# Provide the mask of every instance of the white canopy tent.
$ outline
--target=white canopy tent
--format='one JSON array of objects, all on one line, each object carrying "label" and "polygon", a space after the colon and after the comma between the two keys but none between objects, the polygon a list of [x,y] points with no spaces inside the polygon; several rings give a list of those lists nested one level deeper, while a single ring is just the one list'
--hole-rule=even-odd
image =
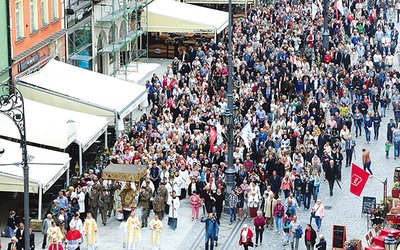
[{"label": "white canopy tent", "polygon": [[[69,168],[70,156],[66,153],[58,152],[31,146],[27,146],[29,164],[29,193],[39,193],[39,199],[38,218],[41,219],[41,212],[42,194],[48,190]],[[3,155],[0,159],[0,191],[9,192],[24,192],[23,180],[24,182],[23,173],[20,144],[6,140],[0,138],[0,145],[5,151]]]},{"label": "white canopy tent", "polygon": [[[185,3],[192,4],[214,4],[225,5],[229,4],[229,0],[184,0]],[[244,15],[247,11],[247,5],[253,2],[253,0],[231,0],[232,5],[244,5]]]},{"label": "white canopy tent", "polygon": [[25,98],[53,106],[99,116],[105,117],[110,121],[115,122],[116,131],[124,130],[121,127],[122,119],[128,115],[142,103],[147,97],[147,92],[144,85],[122,80],[102,74],[90,71],[52,59],[49,63],[39,71],[23,77],[19,79],[18,88],[22,93]]},{"label": "white canopy tent", "polygon": [[[73,142],[79,144],[79,164],[82,169],[82,153],[88,149],[99,137],[102,134],[107,130],[108,123],[107,118],[54,107],[27,99],[24,99],[25,108],[26,130],[27,141],[33,143],[65,149]],[[17,128],[8,117],[0,115],[0,121],[1,135],[16,139],[20,139],[20,135]]]},{"label": "white canopy tent", "polygon": [[213,33],[215,36],[225,29],[228,25],[229,16],[227,12],[212,9],[189,4],[187,4],[171,0],[155,0],[148,5],[148,32],[163,32],[170,33],[174,32],[185,33]]},{"label": "white canopy tent", "polygon": [[[53,147],[63,149],[67,148],[77,137],[77,130],[74,122],[69,119],[61,109],[57,108],[51,112],[51,106],[45,105],[25,99],[24,98],[25,110],[26,132],[27,141],[39,144]],[[20,135],[18,130],[14,123],[6,116],[0,114],[0,119],[1,135],[17,139],[20,139]]]}]

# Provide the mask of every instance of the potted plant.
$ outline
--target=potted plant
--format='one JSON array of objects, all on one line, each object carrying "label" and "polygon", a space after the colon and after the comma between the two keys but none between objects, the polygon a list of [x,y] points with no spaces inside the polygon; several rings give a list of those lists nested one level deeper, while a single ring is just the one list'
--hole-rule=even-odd
[{"label": "potted plant", "polygon": [[387,198],[386,207],[386,211],[389,213],[391,210],[393,206],[393,197],[389,196]]},{"label": "potted plant", "polygon": [[395,182],[392,187],[392,197],[395,198],[399,197],[400,189],[400,182]]},{"label": "potted plant", "polygon": [[359,238],[351,238],[348,242],[348,249],[351,250],[361,250],[362,248],[362,240]]}]

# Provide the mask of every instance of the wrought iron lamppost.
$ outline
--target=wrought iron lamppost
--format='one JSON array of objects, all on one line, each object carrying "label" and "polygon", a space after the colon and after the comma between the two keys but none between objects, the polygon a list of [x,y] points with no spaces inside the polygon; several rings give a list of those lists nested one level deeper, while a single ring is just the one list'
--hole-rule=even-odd
[{"label": "wrought iron lamppost", "polygon": [[233,30],[232,21],[233,16],[232,7],[232,0],[228,0],[228,13],[229,17],[228,22],[228,78],[227,107],[223,115],[224,123],[227,128],[228,140],[228,165],[226,171],[225,171],[227,183],[227,190],[226,195],[229,196],[230,192],[234,187],[234,179],[235,171],[233,168],[233,110],[234,112],[233,103],[233,85],[232,81],[233,73],[232,56],[233,58],[232,51],[232,28]]},{"label": "wrought iron lamppost", "polygon": [[224,123],[227,129],[228,139],[228,165],[226,171],[225,169],[227,189],[226,195],[229,196],[230,192],[234,187],[234,179],[235,171],[233,168],[233,114],[229,109],[225,109],[227,110],[223,113],[223,117]]},{"label": "wrought iron lamppost", "polygon": [[[22,95],[20,91],[16,88],[8,84],[0,84],[0,113],[11,119],[17,127],[20,134],[21,139],[20,144],[22,151],[22,160],[24,184],[24,222],[25,230],[24,249],[30,249],[29,244],[29,221],[30,217],[29,210],[29,172],[28,159],[26,137],[26,129],[24,107],[24,100]],[[5,149],[0,149],[0,157],[5,151]]]}]

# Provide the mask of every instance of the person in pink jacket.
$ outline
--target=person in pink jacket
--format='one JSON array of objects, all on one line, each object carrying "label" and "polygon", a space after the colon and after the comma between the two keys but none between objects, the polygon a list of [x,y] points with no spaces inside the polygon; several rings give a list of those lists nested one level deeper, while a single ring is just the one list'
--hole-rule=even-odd
[{"label": "person in pink jacket", "polygon": [[198,219],[199,215],[199,209],[201,205],[201,199],[199,195],[198,195],[196,190],[195,190],[191,193],[193,193],[190,198],[190,204],[192,212],[192,222],[194,219]]},{"label": "person in pink jacket", "polygon": [[289,197],[290,192],[293,190],[294,186],[293,182],[289,175],[289,173],[286,173],[284,178],[282,180],[280,189],[283,190],[285,196],[285,200],[288,196]]},{"label": "person in pink jacket", "polygon": [[[312,218],[315,218],[315,222],[317,226],[317,232],[319,232],[321,227],[323,216],[324,218],[324,205],[323,205],[321,200],[317,200],[316,204],[313,206],[312,210],[312,214],[310,218],[310,225],[312,221]],[[314,213],[314,217],[313,215]]]}]

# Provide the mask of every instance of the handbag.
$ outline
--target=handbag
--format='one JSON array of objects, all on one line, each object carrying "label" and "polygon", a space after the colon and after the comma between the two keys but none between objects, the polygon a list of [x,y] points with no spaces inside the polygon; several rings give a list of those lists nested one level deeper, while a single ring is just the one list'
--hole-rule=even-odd
[{"label": "handbag", "polygon": [[254,247],[254,244],[251,240],[248,244],[248,246],[253,247]]},{"label": "handbag", "polygon": [[314,218],[315,218],[317,210],[318,210],[320,206],[319,205],[315,211],[311,211],[311,217]]}]

